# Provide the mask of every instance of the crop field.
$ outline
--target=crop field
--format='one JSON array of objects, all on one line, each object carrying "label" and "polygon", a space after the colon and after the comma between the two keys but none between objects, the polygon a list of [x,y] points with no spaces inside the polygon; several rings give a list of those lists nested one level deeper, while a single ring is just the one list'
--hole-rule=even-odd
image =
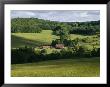
[{"label": "crop field", "polygon": [[51,60],[39,62],[34,63],[18,64],[12,64],[11,67],[11,76],[14,77],[69,77],[67,76],[72,77],[99,77],[100,75],[100,59],[99,57],[96,57],[92,58],[81,58],[65,59]]}]

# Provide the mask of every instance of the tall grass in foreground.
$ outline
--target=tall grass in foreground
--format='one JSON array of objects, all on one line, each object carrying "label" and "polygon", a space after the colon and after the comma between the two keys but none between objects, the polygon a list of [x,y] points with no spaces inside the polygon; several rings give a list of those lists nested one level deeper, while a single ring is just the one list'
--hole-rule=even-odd
[{"label": "tall grass in foreground", "polygon": [[78,58],[72,59],[66,59],[52,60],[46,61],[35,63],[19,64],[13,64],[11,67],[11,76],[14,77],[96,77],[100,76],[100,58],[96,57],[98,58],[82,58],[76,59]]}]

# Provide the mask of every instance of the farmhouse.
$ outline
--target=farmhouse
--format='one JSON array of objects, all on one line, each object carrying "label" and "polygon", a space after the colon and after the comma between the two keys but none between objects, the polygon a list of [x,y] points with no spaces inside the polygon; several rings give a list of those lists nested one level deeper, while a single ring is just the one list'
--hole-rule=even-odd
[{"label": "farmhouse", "polygon": [[52,46],[42,46],[43,49],[50,48]]},{"label": "farmhouse", "polygon": [[60,49],[64,48],[64,44],[57,44],[56,43],[55,48]]}]

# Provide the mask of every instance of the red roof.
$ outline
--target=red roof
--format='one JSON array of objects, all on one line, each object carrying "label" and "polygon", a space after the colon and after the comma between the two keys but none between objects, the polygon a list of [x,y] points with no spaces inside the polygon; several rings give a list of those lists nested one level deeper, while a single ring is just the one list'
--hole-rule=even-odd
[{"label": "red roof", "polygon": [[58,48],[64,48],[64,44],[56,44],[55,47]]}]

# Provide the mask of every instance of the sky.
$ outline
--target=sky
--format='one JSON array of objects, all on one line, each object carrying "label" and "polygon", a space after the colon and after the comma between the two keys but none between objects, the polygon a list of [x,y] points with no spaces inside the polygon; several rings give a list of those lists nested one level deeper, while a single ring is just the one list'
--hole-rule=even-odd
[{"label": "sky", "polygon": [[30,18],[32,17],[42,19],[54,21],[67,22],[82,22],[91,21],[95,21],[100,20],[100,11],[98,10],[12,10],[11,13],[11,18],[19,18],[17,17],[22,18]]}]

